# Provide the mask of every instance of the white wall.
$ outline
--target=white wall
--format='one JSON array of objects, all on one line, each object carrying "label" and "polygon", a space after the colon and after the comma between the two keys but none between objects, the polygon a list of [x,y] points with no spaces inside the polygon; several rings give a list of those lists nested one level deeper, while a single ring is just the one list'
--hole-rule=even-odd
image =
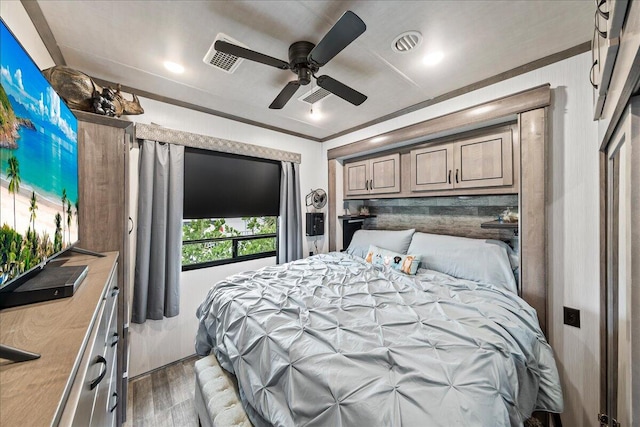
[{"label": "white wall", "polygon": [[[550,83],[552,90],[552,102],[549,127],[550,143],[548,148],[547,191],[548,250],[549,272],[548,278],[550,302],[549,334],[561,376],[565,401],[565,413],[561,416],[565,425],[580,426],[596,426],[596,415],[599,405],[599,230],[597,124],[592,119],[592,96],[588,78],[590,53],[580,55],[440,103],[392,120],[323,143],[323,159],[329,149],[505,96],[543,84]],[[563,325],[563,305],[581,310],[581,329]],[[325,166],[323,179],[327,180],[328,172]],[[342,205],[338,199],[338,210],[340,215]],[[340,180],[336,187],[343,188]]]},{"label": "white wall", "polygon": [[27,13],[19,0],[4,0],[0,2],[0,15],[10,29],[40,69],[45,69],[55,65],[45,46],[32,23]]},{"label": "white wall", "polygon": [[[197,325],[196,310],[213,284],[231,274],[275,264],[275,257],[185,272],[181,273],[181,293],[180,312],[178,316],[157,321],[149,320],[143,324],[130,324],[130,366],[129,375],[132,377],[191,355],[195,353],[194,346]],[[300,153],[303,157],[300,167],[301,201],[301,210],[305,213],[304,196],[311,188],[326,187],[317,166],[321,160],[321,144],[316,142],[267,130],[148,99],[141,98],[140,101],[145,111],[144,115],[122,117],[138,123],[154,123],[169,128],[180,130]],[[136,224],[138,183],[137,178],[138,148],[130,150],[130,185],[131,216]],[[135,264],[135,231],[131,243],[131,266]],[[313,248],[313,242],[307,238],[304,242],[304,255]],[[131,286],[134,281],[132,271]]]}]

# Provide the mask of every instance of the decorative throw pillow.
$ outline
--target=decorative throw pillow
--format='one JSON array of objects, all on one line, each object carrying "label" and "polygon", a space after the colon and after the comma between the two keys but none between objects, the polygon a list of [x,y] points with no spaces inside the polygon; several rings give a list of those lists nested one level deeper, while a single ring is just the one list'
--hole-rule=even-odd
[{"label": "decorative throw pillow", "polygon": [[408,254],[406,255],[380,248],[374,245],[370,245],[365,261],[374,265],[392,269],[411,275],[415,275],[420,263],[420,256]]}]

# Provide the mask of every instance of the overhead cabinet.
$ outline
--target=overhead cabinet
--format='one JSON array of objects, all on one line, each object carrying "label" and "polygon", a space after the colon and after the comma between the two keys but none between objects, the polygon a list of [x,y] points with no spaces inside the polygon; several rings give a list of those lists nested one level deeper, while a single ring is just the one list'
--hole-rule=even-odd
[{"label": "overhead cabinet", "polygon": [[411,171],[410,187],[412,192],[416,192],[501,186],[513,185],[513,147],[511,129],[499,133],[412,150],[410,153]]},{"label": "overhead cabinet", "polygon": [[346,163],[344,169],[345,179],[345,196],[368,195],[400,192],[400,154],[393,154],[356,162]]}]

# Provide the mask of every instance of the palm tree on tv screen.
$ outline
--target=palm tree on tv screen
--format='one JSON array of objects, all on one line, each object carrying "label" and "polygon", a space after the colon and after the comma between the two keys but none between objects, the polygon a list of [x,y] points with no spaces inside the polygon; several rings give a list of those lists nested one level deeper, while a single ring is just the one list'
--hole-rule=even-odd
[{"label": "palm tree on tv screen", "polygon": [[32,196],[31,196],[29,209],[30,213],[30,220],[32,224],[32,229],[35,233],[35,226],[36,212],[38,208],[37,201],[37,199],[34,191],[32,191]]},{"label": "palm tree on tv screen", "polygon": [[62,248],[62,241],[61,224],[62,220],[61,216],[59,212],[56,212],[56,214],[54,218],[55,219],[55,223],[56,229],[55,227],[54,241],[53,248],[54,252],[59,252]]},{"label": "palm tree on tv screen", "polygon": [[65,213],[65,207],[68,200],[66,189],[67,188],[63,188],[62,193],[61,199],[62,205],[62,228],[63,226],[62,233],[63,240],[64,242],[65,230],[65,217],[64,219]]},{"label": "palm tree on tv screen", "polygon": [[9,178],[9,182],[8,191],[13,194],[14,228],[16,231],[16,199],[15,201],[16,194],[19,190],[21,180],[19,172],[19,161],[15,156],[11,156],[8,160],[7,177]]},{"label": "palm tree on tv screen", "polygon": [[71,241],[71,233],[72,213],[72,207],[71,203],[69,199],[67,199],[67,211],[66,209],[67,219],[68,242],[70,245]]}]

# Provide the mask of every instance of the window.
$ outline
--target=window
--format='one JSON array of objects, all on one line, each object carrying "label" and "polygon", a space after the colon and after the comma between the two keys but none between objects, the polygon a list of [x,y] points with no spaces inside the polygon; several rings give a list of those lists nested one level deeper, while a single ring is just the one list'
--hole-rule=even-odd
[{"label": "window", "polygon": [[183,271],[235,262],[268,257],[276,255],[276,243],[277,217],[273,216],[259,217],[229,218],[184,220],[183,227],[182,266]]},{"label": "window", "polygon": [[185,153],[185,162],[182,263],[182,271],[260,258],[275,256],[277,243],[277,226],[280,192],[280,162],[191,148],[186,148]]}]

